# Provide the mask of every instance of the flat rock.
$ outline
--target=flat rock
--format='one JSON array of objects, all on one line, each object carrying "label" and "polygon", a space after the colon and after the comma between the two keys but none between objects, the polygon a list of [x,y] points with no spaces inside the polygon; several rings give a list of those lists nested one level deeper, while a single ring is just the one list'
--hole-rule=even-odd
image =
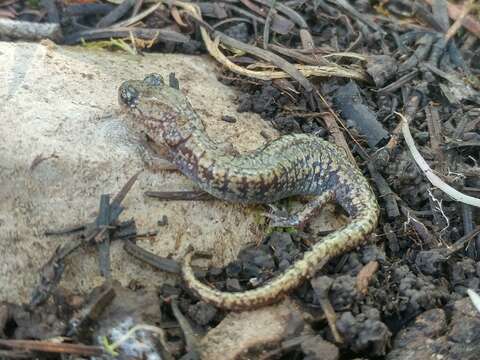
[{"label": "flat rock", "polygon": [[[275,137],[274,130],[255,114],[237,114],[236,109],[237,92],[216,80],[216,64],[208,57],[162,54],[136,56],[82,48],[58,47],[51,44],[0,43],[0,110],[2,117],[0,124],[0,251],[0,299],[15,302],[29,300],[31,289],[36,283],[39,269],[52,254],[57,246],[69,240],[69,236],[44,237],[45,230],[65,228],[74,224],[93,221],[101,193],[115,194],[133,174],[145,167],[137,150],[137,145],[129,140],[117,103],[117,88],[123,80],[135,78],[141,79],[148,73],[155,72],[166,75],[174,70],[183,90],[206,123],[208,133],[220,142],[231,142],[239,152],[254,149],[266,142],[260,134],[262,130]],[[233,259],[244,243],[260,240],[261,235],[255,222],[255,214],[262,209],[230,204],[222,201],[164,202],[143,197],[146,190],[193,190],[193,183],[177,172],[153,172],[145,170],[124,201],[126,208],[120,219],[135,218],[139,232],[158,230],[159,234],[154,238],[140,241],[139,245],[161,256],[172,255],[178,259],[189,244],[193,244],[196,249],[213,253],[213,264],[219,266]],[[61,285],[72,290],[87,291],[103,282],[99,274],[97,251],[93,248],[83,248],[67,259],[65,272]],[[124,285],[134,279],[146,286],[157,286],[169,278],[134,259],[123,251],[121,242],[112,244],[112,275]],[[232,116],[238,119],[234,124],[221,121],[222,116]],[[160,227],[156,224],[165,214],[168,218],[168,226]]]},{"label": "flat rock", "polygon": [[[263,236],[258,224],[259,213],[266,210],[261,207],[245,206],[218,201],[190,201],[166,202],[144,197],[144,191],[174,191],[195,189],[194,184],[178,172],[151,172],[145,165],[139,152],[139,146],[126,129],[117,101],[117,88],[125,79],[141,79],[147,74],[154,72],[167,76],[171,72],[175,72],[181,88],[205,123],[207,133],[221,144],[232,144],[233,150],[241,153],[255,149],[266,143],[262,131],[271,139],[279,135],[255,113],[236,113],[238,92],[218,82],[216,63],[208,57],[166,54],[146,54],[142,56],[76,47],[59,47],[49,42],[39,44],[0,42],[0,135],[0,274],[0,299],[17,303],[29,301],[31,290],[37,283],[38,271],[58,246],[70,240],[70,236],[43,236],[46,230],[56,230],[93,221],[99,204],[100,195],[105,193],[116,194],[131,176],[139,170],[144,169],[136,183],[123,202],[126,209],[121,215],[120,220],[134,218],[139,232],[158,231],[158,236],[138,241],[139,245],[158,255],[180,259],[190,243],[199,251],[210,252],[213,256],[211,266],[222,266],[232,260],[246,243],[259,241]],[[149,289],[179,279],[156,271],[125,253],[120,242],[112,243],[111,256],[112,277],[125,286],[134,279]],[[98,254],[95,248],[87,247],[77,251],[67,259],[65,272],[60,285],[68,289],[87,293],[104,282],[99,273]],[[338,227],[338,216],[332,218],[325,210],[316,223],[325,222],[324,230]],[[169,225],[161,227],[157,224],[166,214]],[[237,119],[235,123],[221,121],[225,116]]]}]

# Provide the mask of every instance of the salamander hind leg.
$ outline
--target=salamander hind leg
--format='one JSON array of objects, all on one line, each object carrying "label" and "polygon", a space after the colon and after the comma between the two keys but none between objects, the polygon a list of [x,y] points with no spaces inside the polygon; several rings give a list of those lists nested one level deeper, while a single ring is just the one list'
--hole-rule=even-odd
[{"label": "salamander hind leg", "polygon": [[303,227],[309,219],[319,211],[326,204],[330,202],[334,199],[334,195],[333,191],[327,191],[323,193],[315,197],[315,198],[305,205],[303,209],[299,211],[289,215],[285,216],[278,211],[274,206],[270,206],[274,209],[274,214],[265,214],[265,216],[271,219],[270,226],[275,227]]}]

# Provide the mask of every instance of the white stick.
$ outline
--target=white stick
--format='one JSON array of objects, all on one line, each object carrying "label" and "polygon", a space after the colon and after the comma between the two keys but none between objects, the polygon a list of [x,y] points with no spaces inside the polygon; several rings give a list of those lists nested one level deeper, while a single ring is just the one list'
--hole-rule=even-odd
[{"label": "white stick", "polygon": [[455,189],[446,183],[437,176],[430,167],[421,155],[417,149],[414,141],[409,130],[408,122],[402,114],[396,113],[401,118],[402,124],[402,132],[406,143],[413,157],[417,164],[431,183],[436,187],[440,189],[454,199],[460,202],[473,206],[480,207],[480,199],[464,194]]}]

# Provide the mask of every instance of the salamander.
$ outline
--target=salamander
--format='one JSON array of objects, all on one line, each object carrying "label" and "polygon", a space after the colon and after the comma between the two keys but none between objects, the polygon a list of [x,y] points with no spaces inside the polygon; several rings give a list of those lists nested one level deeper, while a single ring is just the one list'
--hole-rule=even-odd
[{"label": "salamander", "polygon": [[182,264],[182,276],[189,289],[202,300],[221,308],[238,311],[260,307],[276,301],[314,275],[318,265],[323,259],[333,257],[361,245],[378,224],[379,207],[369,183],[355,164],[350,161],[343,150],[335,145],[316,136],[307,134],[296,134],[286,135],[272,141],[252,152],[244,154],[232,154],[225,150],[206,134],[204,124],[184,94],[174,85],[167,84],[159,74],[150,74],[142,80],[131,80],[123,82],[119,88],[119,103],[128,115],[128,121],[135,129],[143,132],[162,149],[162,155],[203,190],[220,199],[249,204],[269,204],[293,195],[307,195],[315,197],[299,212],[285,217],[275,216],[275,226],[298,226],[323,205],[331,201],[338,203],[349,215],[351,220],[347,225],[323,238],[285,271],[260,287],[240,292],[224,292],[210,287],[196,278],[190,264],[194,253],[190,250],[186,255]]}]

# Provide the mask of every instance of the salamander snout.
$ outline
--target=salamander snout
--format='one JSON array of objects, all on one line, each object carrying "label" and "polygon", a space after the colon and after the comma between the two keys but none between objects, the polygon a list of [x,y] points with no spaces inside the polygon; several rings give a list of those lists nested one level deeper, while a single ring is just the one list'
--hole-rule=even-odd
[{"label": "salamander snout", "polygon": [[118,100],[119,104],[123,107],[131,108],[135,108],[137,106],[139,99],[139,92],[133,84],[132,84],[128,81],[124,81],[120,86],[118,92]]}]

